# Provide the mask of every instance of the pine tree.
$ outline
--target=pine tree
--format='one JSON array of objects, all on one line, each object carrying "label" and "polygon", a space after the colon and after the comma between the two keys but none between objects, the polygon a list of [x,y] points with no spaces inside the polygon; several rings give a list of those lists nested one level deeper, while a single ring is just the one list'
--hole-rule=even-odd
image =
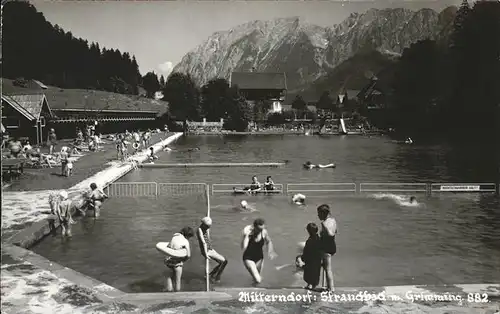
[{"label": "pine tree", "polygon": [[71,32],[65,32],[60,26],[51,24],[36,9],[31,3],[22,1],[10,1],[3,6],[2,58],[3,72],[3,77],[15,79],[21,77],[28,79],[38,79],[48,85],[53,85],[65,88],[95,88],[110,91],[138,94],[138,86],[140,82],[140,75],[135,58],[130,59],[130,54],[126,52],[122,53],[118,50],[101,48],[98,43],[89,43],[85,39],[75,38]]}]

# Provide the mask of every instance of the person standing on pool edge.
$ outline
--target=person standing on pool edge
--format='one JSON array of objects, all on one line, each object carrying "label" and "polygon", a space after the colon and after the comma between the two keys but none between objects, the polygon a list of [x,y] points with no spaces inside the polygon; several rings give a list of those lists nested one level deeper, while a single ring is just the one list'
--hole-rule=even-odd
[{"label": "person standing on pool edge", "polygon": [[336,222],[334,218],[330,216],[330,207],[326,204],[322,204],[317,209],[317,215],[321,222],[320,242],[320,246],[322,251],[323,257],[323,267],[326,274],[327,286],[328,291],[334,291],[334,282],[331,261],[332,256],[336,253],[336,247],[335,236],[337,233],[337,226]]},{"label": "person standing on pool edge", "polygon": [[201,220],[201,224],[197,231],[197,236],[202,256],[206,259],[213,260],[217,262],[218,264],[210,273],[209,275],[212,280],[216,282],[220,281],[220,278],[228,262],[222,255],[217,252],[212,248],[210,235],[209,230],[212,224],[212,219],[209,217],[205,217]]},{"label": "person standing on pool edge", "polygon": [[263,266],[263,258],[264,260],[263,248],[264,244],[267,244],[269,258],[272,260],[277,257],[273,247],[273,244],[265,226],[265,221],[259,217],[253,223],[253,225],[247,225],[243,230],[242,246],[243,252],[243,262],[246,268],[254,280],[254,286],[262,282],[261,274]]}]

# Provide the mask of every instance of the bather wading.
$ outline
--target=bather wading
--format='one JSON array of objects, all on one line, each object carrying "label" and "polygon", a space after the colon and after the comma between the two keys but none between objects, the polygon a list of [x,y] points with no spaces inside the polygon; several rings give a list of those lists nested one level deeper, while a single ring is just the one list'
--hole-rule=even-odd
[{"label": "bather wading", "polygon": [[91,190],[88,196],[87,204],[87,208],[89,209],[93,209],[94,211],[94,218],[99,218],[100,214],[100,210],[103,203],[105,199],[109,198],[108,197],[102,190],[98,189],[96,184],[91,182],[90,187]]}]

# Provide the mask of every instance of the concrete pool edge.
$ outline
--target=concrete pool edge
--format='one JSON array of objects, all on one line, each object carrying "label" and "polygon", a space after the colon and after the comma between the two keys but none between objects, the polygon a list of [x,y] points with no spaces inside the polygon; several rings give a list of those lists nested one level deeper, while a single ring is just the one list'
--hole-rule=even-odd
[{"label": "concrete pool edge", "polygon": [[[149,153],[147,149],[132,156],[128,159],[129,162],[114,164],[105,169],[67,189],[71,200],[74,202],[78,202],[82,196],[82,192],[88,189],[90,183],[95,182],[99,187],[103,188],[119,179],[134,169],[136,163],[141,163],[147,160]],[[18,232],[9,238],[7,242],[28,249],[49,234],[50,232],[46,219],[44,219],[34,223],[30,226]],[[182,133],[174,133],[174,134],[152,145],[155,153],[157,153],[165,147],[178,139],[184,134]]]},{"label": "concrete pool edge", "polygon": [[[240,302],[241,292],[250,292],[261,293],[265,295],[290,295],[291,293],[303,295],[308,292],[301,288],[254,288],[250,287],[230,288],[215,288],[211,291],[184,291],[173,293],[162,292],[158,293],[126,293],[94,278],[87,276],[72,269],[53,262],[40,255],[28,250],[12,244],[4,244],[2,250],[15,260],[27,262],[40,269],[51,273],[76,285],[91,290],[97,298],[104,303],[115,302],[121,302],[135,304],[155,304],[176,301],[223,301],[236,300]],[[414,295],[443,295],[447,293],[454,295],[461,294],[467,303],[467,294],[476,295],[488,294],[489,303],[495,303],[500,305],[500,283],[497,284],[459,284],[436,286],[415,285],[399,286],[365,287],[337,287],[335,293],[339,295],[354,295],[360,293],[366,293],[374,295],[383,294],[387,297],[386,301],[401,302],[412,302],[407,298],[407,293]]]}]

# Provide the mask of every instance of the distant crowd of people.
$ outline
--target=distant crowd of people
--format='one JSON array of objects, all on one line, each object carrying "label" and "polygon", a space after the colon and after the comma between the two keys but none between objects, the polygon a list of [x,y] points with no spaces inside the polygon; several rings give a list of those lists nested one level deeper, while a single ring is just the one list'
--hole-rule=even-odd
[{"label": "distant crowd of people", "polygon": [[[96,128],[94,124],[90,124],[82,128],[76,128],[75,133],[76,136],[73,141],[64,143],[57,151],[60,142],[54,128],[50,129],[45,143],[48,151],[43,152],[41,146],[33,146],[27,138],[8,138],[3,139],[2,157],[8,159],[21,159],[25,160],[25,167],[37,168],[61,166],[61,176],[70,176],[73,172],[73,163],[76,156],[82,156],[83,152],[87,151],[92,152],[99,151],[104,143],[102,134],[96,132]],[[123,134],[113,135],[109,135],[107,139],[116,142],[117,156],[118,160],[125,161],[129,156],[129,144],[131,144],[134,154],[150,145],[153,131],[149,129],[143,132],[139,131],[130,132],[127,130]],[[165,124],[164,131],[166,135],[169,131],[168,128]],[[157,158],[152,151],[150,159]],[[156,132],[162,132],[157,128]]]}]

